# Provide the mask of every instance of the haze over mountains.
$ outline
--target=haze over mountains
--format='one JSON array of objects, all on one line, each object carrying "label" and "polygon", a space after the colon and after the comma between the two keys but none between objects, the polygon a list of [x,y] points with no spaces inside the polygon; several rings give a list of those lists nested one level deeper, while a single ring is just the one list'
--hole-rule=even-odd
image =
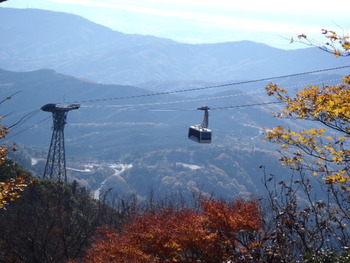
[{"label": "haze over mountains", "polygon": [[[228,43],[197,45],[183,44],[150,36],[130,35],[119,33],[74,15],[41,10],[0,8],[0,97],[4,98],[19,91],[12,99],[1,105],[4,122],[8,126],[22,119],[19,125],[10,130],[9,140],[21,143],[28,153],[20,157],[27,166],[40,175],[50,141],[52,121],[50,114],[39,109],[47,103],[80,103],[82,107],[69,113],[65,133],[70,176],[97,193],[112,187],[116,193],[135,193],[144,199],[149,189],[154,188],[159,195],[179,191],[203,191],[207,193],[219,193],[224,197],[259,192],[261,177],[258,166],[268,163],[276,173],[281,172],[273,146],[263,142],[262,127],[269,127],[281,124],[299,127],[309,124],[273,118],[270,111],[279,109],[277,104],[268,106],[261,103],[274,101],[265,95],[264,88],[269,81],[263,81],[252,84],[231,85],[221,88],[208,88],[215,85],[296,73],[340,66],[348,64],[346,59],[338,58],[314,48],[295,50],[281,50],[257,43],[245,41]],[[292,90],[311,84],[338,83],[345,70],[275,79],[277,83]],[[212,108],[209,125],[213,132],[213,143],[209,145],[198,145],[187,139],[187,126],[201,123],[203,114],[195,109],[206,104]],[[151,93],[188,89],[194,91],[147,96]]]},{"label": "haze over mountains", "polygon": [[212,44],[201,44],[195,45],[179,43],[171,40],[147,36],[122,34],[91,22],[81,17],[69,14],[31,9],[18,9],[0,8],[0,36],[7,36],[1,39],[0,46],[1,53],[0,60],[1,67],[8,70],[24,71],[50,68],[62,73],[105,83],[130,84],[137,84],[148,81],[201,80],[221,82],[240,79],[252,79],[282,75],[332,67],[347,64],[345,59],[338,59],[315,48],[292,50],[281,50],[262,44],[246,41]]}]

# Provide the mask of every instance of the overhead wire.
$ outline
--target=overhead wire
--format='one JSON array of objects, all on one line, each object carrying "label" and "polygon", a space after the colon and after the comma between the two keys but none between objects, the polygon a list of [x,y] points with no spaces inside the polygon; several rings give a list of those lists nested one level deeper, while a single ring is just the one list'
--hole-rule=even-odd
[{"label": "overhead wire", "polygon": [[217,110],[228,109],[241,108],[245,107],[260,106],[266,105],[277,104],[284,103],[281,101],[275,101],[271,102],[255,103],[249,104],[245,104],[232,106],[228,106],[218,107],[210,108],[210,110]]},{"label": "overhead wire", "polygon": [[23,133],[24,132],[33,127],[40,124],[45,121],[51,118],[51,116],[47,116],[49,117],[46,117],[24,129],[21,130],[15,133],[11,133],[10,135],[6,136],[6,138],[4,139],[8,140]]},{"label": "overhead wire", "polygon": [[65,102],[68,103],[85,103],[103,101],[119,100],[130,99],[155,96],[175,94],[185,92],[205,90],[238,85],[254,83],[258,82],[267,81],[285,78],[289,77],[293,77],[305,75],[318,73],[336,70],[348,68],[350,67],[350,65],[345,65],[347,66],[342,66],[330,68],[322,69],[291,74],[264,78],[257,79],[244,81],[241,81],[230,83],[216,85],[203,87],[177,90],[161,92],[150,93],[138,95],[124,96],[108,98],[95,99],[83,100],[79,101]]},{"label": "overhead wire", "polygon": [[40,113],[40,109],[35,109],[37,110],[34,110],[25,115],[16,122],[13,124],[9,126],[8,125],[8,129],[11,129],[17,126],[18,125],[23,123],[24,121],[29,119],[36,115],[39,111]]},{"label": "overhead wire", "polygon": [[[78,101],[66,102],[67,104],[72,103],[81,103],[94,102],[129,99],[174,94],[183,92],[196,91],[232,86],[240,85],[272,80],[305,75],[341,69],[349,68],[350,64],[346,66],[343,66],[304,72],[285,75],[263,78],[252,80],[229,83],[211,86],[178,90],[137,95],[117,97],[112,98],[96,99]],[[137,110],[144,106],[163,105],[201,101],[215,100],[239,96],[250,95],[265,92],[265,90],[258,90],[249,92],[219,96],[184,100],[161,102],[146,103],[140,104],[118,105],[83,105],[80,107],[92,107],[99,108],[97,107],[114,108],[123,108],[123,110]],[[251,104],[235,105],[211,108],[211,110],[231,109],[247,107],[278,104],[282,102],[276,101],[274,102],[253,103]],[[38,113],[41,109],[37,109],[23,116],[20,120],[8,127],[9,128],[13,128],[28,120]],[[143,109],[141,110],[158,111],[192,111],[196,109]],[[17,92],[9,96],[2,101],[0,101],[0,104],[6,100],[11,99],[11,97],[21,92],[22,91],[17,91]],[[48,117],[30,126],[29,128],[39,124],[51,117]],[[11,136],[11,137],[15,136],[25,131],[25,129]],[[291,87],[287,87],[287,89],[300,86],[304,84],[300,84]],[[331,82],[336,80],[327,80]],[[322,81],[323,84],[325,81]]]},{"label": "overhead wire", "polygon": [[[257,106],[263,106],[279,104],[284,103],[281,101],[273,101],[269,102],[265,102],[257,103],[245,104],[228,106],[218,107],[210,107],[210,110],[221,110],[230,109],[241,108]],[[187,109],[163,109],[149,108],[145,108],[147,109],[142,109],[142,111],[164,112],[186,111],[195,111],[199,110],[197,108]],[[140,109],[133,109],[127,109],[130,110],[141,110]]]},{"label": "overhead wire", "polygon": [[[263,90],[252,91],[248,92],[241,92],[239,93],[226,95],[209,97],[189,99],[185,100],[158,102],[143,103],[135,104],[126,104],[104,105],[99,104],[95,105],[81,105],[81,108],[99,108],[114,109],[112,108],[123,110],[139,110],[162,111],[191,111],[197,109],[159,109],[159,110],[151,108],[152,109],[143,108],[141,107],[150,106],[168,105],[172,104],[187,103],[202,101],[216,100],[236,97],[241,96],[248,96],[252,95],[267,92],[264,88]],[[304,87],[305,84],[292,85],[294,86],[283,87],[288,90],[293,88],[295,89],[299,87]],[[339,78],[337,79],[328,80],[316,82],[312,84],[330,82],[341,80]],[[232,106],[232,108],[241,107],[239,106]]]},{"label": "overhead wire", "polygon": [[11,99],[13,96],[23,91],[20,91],[22,90],[18,91],[9,96],[8,96],[2,100],[0,101],[0,105],[1,104],[7,100]]}]

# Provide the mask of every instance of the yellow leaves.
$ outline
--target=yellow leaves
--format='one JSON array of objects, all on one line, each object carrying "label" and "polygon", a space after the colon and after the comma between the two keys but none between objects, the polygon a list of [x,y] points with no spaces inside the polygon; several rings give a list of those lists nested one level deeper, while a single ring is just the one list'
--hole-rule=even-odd
[{"label": "yellow leaves", "polygon": [[[320,132],[316,129],[314,128],[313,128],[309,130],[310,133],[316,135]],[[295,131],[294,133],[296,134]]]},{"label": "yellow leaves", "polygon": [[288,94],[287,90],[283,88],[278,87],[276,84],[270,84],[265,88],[268,93],[266,93],[270,96],[275,96],[281,100],[283,100],[285,96],[285,95],[282,94]]},{"label": "yellow leaves", "polygon": [[[303,154],[299,152],[290,153],[288,158],[287,154],[281,158],[282,165],[289,166],[294,169],[306,168],[311,170],[314,176],[323,173],[327,174],[336,172],[339,176],[328,179],[328,183],[336,182],[341,184],[349,179],[344,177],[348,161],[350,160],[350,150],[345,148],[346,143],[350,136],[350,75],[346,75],[343,80],[343,84],[333,86],[325,85],[322,87],[309,85],[308,87],[299,92],[293,97],[289,96],[287,91],[280,88],[276,85],[270,84],[267,89],[269,92],[279,100],[283,100],[285,106],[282,112],[286,115],[297,118],[319,121],[327,126],[339,131],[343,131],[346,135],[340,136],[338,140],[334,135],[327,134],[327,129],[323,128],[319,129],[314,127],[308,130],[305,129],[299,132],[280,126],[270,129],[265,129],[267,134],[264,140],[276,143],[281,143],[282,149],[287,150],[294,148],[302,150]],[[333,172],[327,168],[330,163],[335,166]]]},{"label": "yellow leaves", "polygon": [[[329,135],[325,137],[326,141],[323,139],[327,130],[314,128],[297,132],[281,126],[267,130],[268,134],[265,139],[277,143],[282,143],[281,147],[286,150],[288,150],[292,147],[299,149],[299,150],[293,153],[291,157],[288,157],[287,154],[280,159],[283,166],[288,166],[294,169],[306,168],[311,170],[313,176],[317,176],[321,173],[326,174],[326,183],[331,184],[335,183],[341,185],[349,182],[349,178],[347,175],[348,160],[350,160],[350,150],[344,148],[345,143],[350,136],[346,135],[337,139]],[[332,163],[333,170],[328,169],[330,163]]]},{"label": "yellow leaves", "polygon": [[4,182],[0,182],[0,209],[5,207],[5,205],[14,200],[20,197],[20,192],[24,190],[27,185],[33,183],[33,181],[28,179],[28,175],[26,174],[22,174],[21,176],[14,178],[12,178]]},{"label": "yellow leaves", "polygon": [[341,54],[340,50],[334,50],[334,53],[336,57],[337,57],[341,56]]},{"label": "yellow leaves", "polygon": [[331,175],[329,176],[325,179],[327,184],[342,184],[340,185],[347,183],[349,180],[350,179],[349,176],[344,176],[344,175],[340,173],[335,173],[337,174]]},{"label": "yellow leaves", "polygon": [[[270,84],[267,89],[271,95],[275,96],[278,100],[283,100],[285,106],[282,111],[285,115],[297,118],[314,120],[323,122],[328,126],[338,128],[346,134],[350,134],[350,75],[346,75],[343,80],[343,84],[333,86],[325,85],[322,87],[311,85],[299,92],[293,97],[289,96],[286,90],[281,89],[276,85]],[[267,135],[265,140],[276,143],[281,143],[283,149],[288,150],[292,147],[302,149],[307,154],[320,161],[313,164],[318,166],[317,170],[320,172],[327,172],[328,170],[322,166],[327,162],[335,163],[339,166],[346,165],[346,161],[350,159],[350,152],[340,148],[344,146],[349,136],[346,135],[341,137],[336,141],[333,136],[328,135],[324,138],[328,141],[322,141],[322,136],[323,138],[328,130],[314,128],[297,132],[285,127],[279,127],[267,130]],[[284,166],[301,167],[302,163],[307,167],[311,167],[302,158],[297,156],[296,158],[284,158],[282,161]]]},{"label": "yellow leaves", "polygon": [[346,51],[350,50],[350,42],[345,42],[343,46]]},{"label": "yellow leaves", "polygon": [[336,156],[332,159],[336,162],[343,162],[344,159],[338,156]]},{"label": "yellow leaves", "polygon": [[287,140],[291,138],[290,134],[286,133],[284,133],[281,137],[285,140]]},{"label": "yellow leaves", "polygon": [[337,57],[342,56],[346,56],[350,55],[349,51],[350,47],[349,36],[340,35],[334,31],[329,30],[325,29],[322,29],[322,33],[328,40],[321,49],[330,52],[334,51],[333,52]]},{"label": "yellow leaves", "polygon": [[[33,181],[29,180],[28,181],[28,176],[26,174],[22,174],[22,175],[15,178],[8,179],[8,180],[4,182],[0,182],[0,209],[4,209],[6,204],[20,197],[20,192],[24,190],[27,185]],[[8,147],[7,149],[6,145],[2,145],[1,147],[0,145],[0,165],[3,165],[5,161],[6,156],[8,152]],[[4,138],[7,134],[7,129],[0,125],[0,138]]]},{"label": "yellow leaves", "polygon": [[315,119],[317,120],[321,118],[327,121],[333,121],[337,118],[343,121],[350,122],[350,89],[349,85],[350,81],[350,76],[346,76],[343,80],[344,84],[333,86],[326,85],[322,87],[311,85],[299,92],[293,97],[289,96],[287,91],[274,84],[270,84],[266,89],[268,91],[268,95],[276,97],[279,100],[284,102],[285,106],[282,112],[287,115],[290,116],[303,119]]},{"label": "yellow leaves", "polygon": [[326,39],[324,43],[321,43],[314,41],[306,36],[305,34],[301,34],[297,36],[300,42],[302,43],[320,48],[320,49],[329,53],[333,53],[336,57],[343,56],[349,56],[350,54],[350,41],[349,43],[350,36],[343,35],[339,34],[335,31],[330,30],[326,29],[322,29],[322,33]]},{"label": "yellow leaves", "polygon": [[304,145],[310,147],[311,147],[316,150],[318,149],[318,141],[314,138],[324,136],[325,129],[317,129],[313,128],[309,130],[305,130],[299,133],[286,128],[282,126],[278,126],[278,127],[271,129],[267,130],[267,135],[264,139],[273,142],[278,142],[276,143],[284,142],[283,146],[281,147],[286,148],[288,144],[289,145]]},{"label": "yellow leaves", "polygon": [[343,79],[344,86],[345,85],[350,85],[350,75],[346,75]]}]

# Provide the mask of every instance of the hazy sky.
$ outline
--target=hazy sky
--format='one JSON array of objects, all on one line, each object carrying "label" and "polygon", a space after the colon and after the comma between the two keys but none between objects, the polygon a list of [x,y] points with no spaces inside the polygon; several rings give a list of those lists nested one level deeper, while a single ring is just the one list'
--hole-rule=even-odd
[{"label": "hazy sky", "polygon": [[268,44],[275,47],[286,48],[302,47],[296,44],[290,45],[288,39],[299,34],[303,33],[315,39],[321,35],[321,28],[334,29],[340,32],[350,33],[350,18],[349,14],[350,0],[334,0],[329,2],[312,0],[242,0],[238,1],[232,0],[9,0],[0,5],[0,7],[35,8],[53,10],[76,14],[103,25],[124,33],[135,33],[170,38],[180,42],[191,43],[211,43],[244,40],[250,40]]}]

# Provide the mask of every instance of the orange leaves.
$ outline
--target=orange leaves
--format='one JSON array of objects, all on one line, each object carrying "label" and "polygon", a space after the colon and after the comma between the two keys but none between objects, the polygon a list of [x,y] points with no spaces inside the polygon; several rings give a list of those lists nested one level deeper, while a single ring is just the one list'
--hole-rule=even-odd
[{"label": "orange leaves", "polygon": [[[5,145],[1,145],[3,146],[0,146],[0,165],[3,164],[5,158],[8,152],[8,150],[6,146]],[[8,129],[5,127],[1,125],[0,126],[0,139],[5,138],[8,133]],[[0,119],[1,121],[1,117]]]},{"label": "orange leaves", "polygon": [[[144,215],[139,216],[124,228],[123,235],[107,229],[103,229],[100,236],[95,241],[94,246],[87,252],[86,262],[208,262],[223,262],[234,258],[237,253],[247,253],[247,246],[240,248],[239,234],[246,232],[251,233],[260,229],[261,225],[260,208],[258,202],[238,200],[234,203],[214,200],[203,200],[201,209],[196,210],[184,209],[178,211],[171,208],[160,210],[153,210]],[[257,246],[257,241],[252,240],[251,245]]]},{"label": "orange leaves", "polygon": [[[26,174],[22,174],[22,175],[15,178],[8,179],[8,180],[4,182],[0,182],[0,209],[4,209],[6,204],[11,201],[14,201],[15,199],[20,197],[20,191],[23,191],[26,186],[31,182]],[[8,149],[6,145],[1,145],[0,148],[0,166],[4,164],[6,157],[8,153]],[[8,133],[8,128],[1,125],[0,126],[0,139],[5,138]],[[13,148],[14,152],[17,149]],[[2,117],[0,117],[1,121]]]},{"label": "orange leaves", "polygon": [[32,183],[32,181],[28,180],[28,175],[24,174],[20,176],[15,178],[12,178],[4,182],[0,182],[0,209],[5,208],[5,205],[9,203],[7,202],[13,201],[18,198],[20,197],[20,192],[23,191],[28,184]]},{"label": "orange leaves", "polygon": [[237,199],[235,203],[231,204],[223,201],[216,201],[208,200],[203,203],[203,213],[209,227],[216,231],[221,231],[221,233],[233,235],[237,234],[237,231],[247,230],[248,231],[253,231],[258,230],[261,226],[261,218],[257,215],[259,215],[259,205],[253,201],[247,202],[241,199]]},{"label": "orange leaves", "polygon": [[85,258],[85,262],[94,262],[98,263],[111,262],[128,262],[132,263],[153,262],[158,262],[153,260],[151,255],[147,255],[144,253],[136,246],[131,245],[126,238],[116,232],[111,230],[107,228],[100,229],[100,236],[94,240],[95,242]]}]

